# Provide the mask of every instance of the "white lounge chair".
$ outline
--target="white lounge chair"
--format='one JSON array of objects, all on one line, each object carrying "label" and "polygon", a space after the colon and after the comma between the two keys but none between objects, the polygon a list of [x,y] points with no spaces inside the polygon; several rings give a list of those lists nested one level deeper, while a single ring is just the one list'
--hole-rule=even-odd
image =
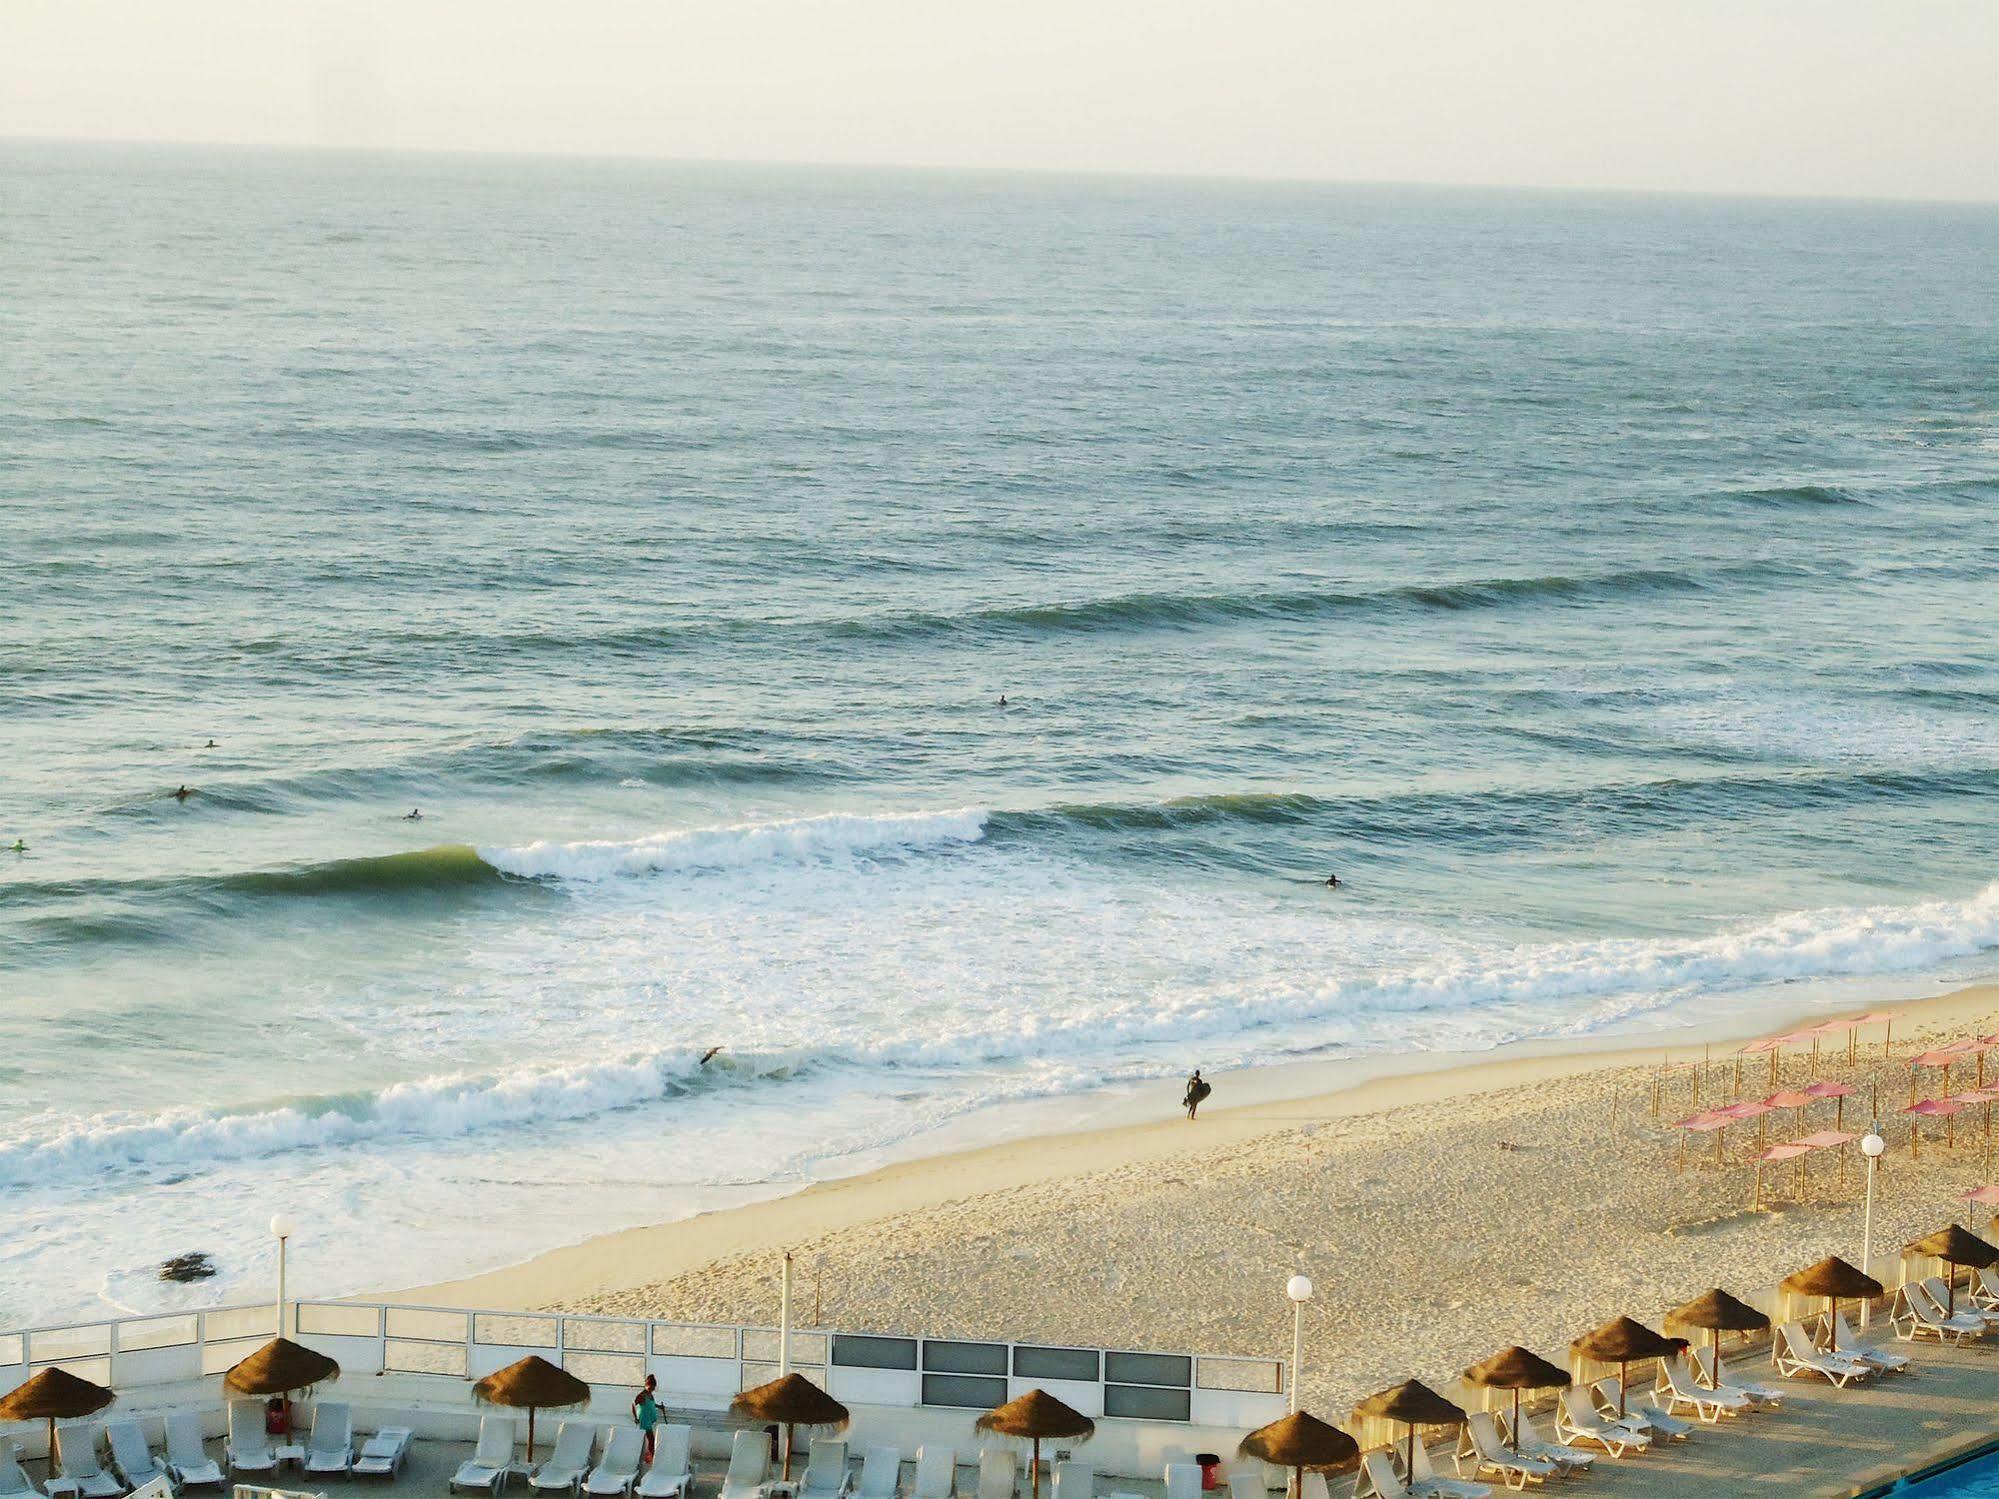
[{"label": "white lounge chair", "polygon": [[1523,1407],[1518,1414],[1518,1428],[1511,1433],[1516,1439],[1510,1445],[1526,1455],[1555,1464],[1565,1474],[1587,1472],[1597,1456],[1583,1448],[1546,1439],[1539,1433],[1529,1412]]},{"label": "white lounge chair", "polygon": [[1919,1284],[1911,1282],[1900,1287],[1890,1308],[1891,1325],[1897,1337],[1904,1341],[1913,1341],[1926,1337],[1942,1343],[1961,1344],[1985,1334],[1984,1320],[1960,1314],[1947,1314],[1942,1306],[1934,1302]]},{"label": "white lounge chair", "polygon": [[1833,1321],[1835,1346],[1843,1353],[1849,1354],[1880,1372],[1908,1372],[1913,1366],[1909,1356],[1895,1353],[1889,1350],[1862,1343],[1857,1337],[1842,1311]]},{"label": "white lounge chair", "polygon": [[761,1427],[753,1430],[738,1430],[733,1437],[730,1461],[720,1489],[721,1499],[752,1499],[758,1495],[768,1476],[770,1449],[769,1437]]},{"label": "white lounge chair", "polygon": [[448,1487],[451,1492],[483,1489],[493,1494],[498,1493],[513,1463],[517,1428],[513,1419],[496,1415],[486,1415],[481,1418],[475,1450],[472,1456],[461,1464],[449,1481]]},{"label": "white lounge chair", "polygon": [[1356,1499],[1365,1499],[1371,1495],[1379,1499],[1414,1499],[1411,1490],[1401,1477],[1387,1449],[1376,1449],[1362,1454],[1354,1491]]},{"label": "white lounge chair", "polygon": [[41,1495],[20,1465],[17,1450],[11,1441],[0,1440],[0,1499],[41,1499]]},{"label": "white lounge chair", "polygon": [[630,1494],[637,1480],[643,1454],[644,1434],[636,1425],[613,1427],[608,1434],[602,1456],[583,1484],[583,1493],[596,1496],[622,1496]]},{"label": "white lounge chair", "polygon": [[129,1417],[105,1422],[105,1430],[114,1469],[128,1489],[135,1489],[164,1474],[165,1466],[155,1459],[139,1422]]},{"label": "white lounge chair", "polygon": [[872,1446],[865,1451],[860,1475],[855,1492],[858,1499],[894,1499],[898,1491],[902,1458],[900,1449],[887,1446]]},{"label": "white lounge chair", "polygon": [[1554,1461],[1511,1451],[1501,1437],[1495,1419],[1490,1412],[1472,1412],[1464,1429],[1465,1450],[1460,1453],[1460,1472],[1465,1458],[1472,1460],[1472,1477],[1496,1477],[1509,1488],[1523,1489],[1531,1482],[1541,1482],[1563,1471]]},{"label": "white lounge chair", "polygon": [[1864,1363],[1842,1351],[1836,1353],[1816,1348],[1802,1323],[1793,1322],[1780,1325],[1773,1351],[1773,1361],[1779,1373],[1788,1377],[1803,1374],[1816,1374],[1843,1388],[1850,1383],[1868,1378],[1871,1372]]},{"label": "white lounge chair", "polygon": [[1230,1499],[1267,1499],[1268,1487],[1261,1471],[1253,1471],[1239,1467],[1228,1475],[1228,1490]]},{"label": "white lounge chair", "polygon": [[[981,1453],[977,1486],[977,1499],[1014,1499],[1018,1476],[1018,1461],[1014,1452],[1003,1449],[989,1449]],[[1260,1494],[1253,1499],[1263,1499]]]},{"label": "white lounge chair", "polygon": [[1202,1492],[1202,1470],[1198,1465],[1190,1463],[1170,1463],[1165,1465],[1163,1474],[1165,1490],[1165,1499],[1200,1499]]},{"label": "white lounge chair", "polygon": [[1753,1402],[1745,1393],[1723,1389],[1708,1389],[1695,1384],[1690,1369],[1681,1365],[1677,1359],[1661,1359],[1660,1364],[1661,1385],[1657,1393],[1663,1395],[1668,1412],[1675,1413],[1689,1408],[1699,1420],[1711,1423],[1719,1421],[1724,1415],[1738,1414],[1751,1409]]},{"label": "white lounge chair", "polygon": [[1588,1442],[1600,1446],[1614,1457],[1621,1458],[1627,1451],[1644,1452],[1651,1446],[1651,1437],[1633,1426],[1605,1418],[1596,1411],[1587,1388],[1573,1384],[1561,1392],[1557,1407],[1556,1431],[1565,1441],[1576,1443]]},{"label": "white lounge chair", "polygon": [[560,1424],[551,1454],[529,1478],[532,1489],[538,1492],[576,1491],[590,1468],[596,1437],[596,1426],[581,1420],[566,1420]]},{"label": "white lounge chair", "polygon": [[798,1499],[842,1499],[851,1491],[853,1479],[849,1469],[848,1443],[837,1438],[814,1438],[811,1442],[806,1470],[798,1492]]},{"label": "white lounge chair", "polygon": [[382,1426],[363,1443],[353,1463],[352,1471],[355,1476],[387,1477],[392,1483],[399,1475],[413,1442],[413,1431],[410,1427]]},{"label": "white lounge chair", "polygon": [[1307,1471],[1299,1475],[1300,1499],[1331,1499],[1330,1491],[1326,1476],[1323,1472]]},{"label": "white lounge chair", "polygon": [[1668,1415],[1643,1390],[1620,1386],[1618,1379],[1611,1377],[1597,1381],[1591,1388],[1596,1409],[1603,1419],[1615,1422],[1652,1437],[1654,1441],[1684,1439],[1691,1431],[1691,1426]]},{"label": "white lounge chair", "polygon": [[1702,1387],[1709,1390],[1729,1392],[1745,1396],[1756,1409],[1780,1404],[1784,1394],[1783,1390],[1727,1377],[1726,1370],[1717,1365],[1714,1348],[1693,1350],[1691,1356],[1694,1362],[1694,1377]]},{"label": "white lounge chair", "polygon": [[952,1499],[955,1489],[956,1458],[954,1449],[926,1444],[918,1449],[910,1491],[911,1499]]},{"label": "white lounge chair", "polygon": [[351,1406],[343,1402],[316,1402],[306,1448],[305,1471],[312,1474],[350,1474],[353,1464],[353,1430]]},{"label": "white lounge chair", "polygon": [[173,1489],[166,1474],[161,1472],[133,1490],[127,1499],[174,1499]]},{"label": "white lounge chair", "polygon": [[1051,1499],[1095,1499],[1095,1472],[1092,1463],[1076,1460],[1066,1460],[1053,1464],[1051,1478]]},{"label": "white lounge chair", "polygon": [[258,1401],[240,1400],[230,1403],[225,1455],[229,1468],[236,1474],[275,1473],[277,1460],[264,1424],[263,1407]]},{"label": "white lounge chair", "polygon": [[166,1467],[171,1479],[180,1488],[223,1485],[227,1480],[222,1467],[207,1456],[199,1414],[191,1411],[172,1412],[165,1419]]},{"label": "white lounge chair", "polygon": [[1955,1296],[1940,1276],[1929,1276],[1918,1283],[1928,1296],[1932,1306],[1946,1317],[1961,1316],[1979,1322],[1987,1333],[1999,1325],[1999,1309],[1981,1307],[1971,1298]]},{"label": "white lounge chair", "polygon": [[94,1423],[57,1427],[56,1442],[62,1481],[85,1499],[114,1499],[124,1493],[124,1488],[115,1477],[103,1471],[97,1451],[100,1428]]},{"label": "white lounge chair", "polygon": [[637,1483],[635,1492],[643,1499],[675,1499],[687,1493],[692,1484],[691,1459],[691,1428],[684,1424],[665,1424],[656,1429],[653,1460]]},{"label": "white lounge chair", "polygon": [[1419,1440],[1410,1449],[1410,1473],[1406,1486],[1415,1499],[1489,1499],[1493,1491],[1489,1485],[1473,1481],[1445,1477],[1437,1473],[1429,1456],[1427,1445]]}]

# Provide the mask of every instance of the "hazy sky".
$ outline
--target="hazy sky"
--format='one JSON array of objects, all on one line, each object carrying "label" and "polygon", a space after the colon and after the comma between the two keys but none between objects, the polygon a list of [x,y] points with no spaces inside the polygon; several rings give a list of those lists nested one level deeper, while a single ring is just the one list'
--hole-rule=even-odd
[{"label": "hazy sky", "polygon": [[1999,199],[1999,2],[1986,0],[1240,0],[540,0],[0,0],[0,134],[990,166],[1303,177]]}]

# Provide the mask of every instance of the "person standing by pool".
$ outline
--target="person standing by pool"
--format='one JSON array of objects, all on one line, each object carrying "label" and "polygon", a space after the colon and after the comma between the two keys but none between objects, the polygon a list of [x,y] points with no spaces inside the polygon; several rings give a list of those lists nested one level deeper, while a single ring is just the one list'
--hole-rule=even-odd
[{"label": "person standing by pool", "polygon": [[633,1417],[643,1433],[642,1462],[649,1466],[654,1457],[655,1430],[661,1418],[661,1410],[656,1397],[657,1377],[648,1373],[641,1389],[632,1402]]}]

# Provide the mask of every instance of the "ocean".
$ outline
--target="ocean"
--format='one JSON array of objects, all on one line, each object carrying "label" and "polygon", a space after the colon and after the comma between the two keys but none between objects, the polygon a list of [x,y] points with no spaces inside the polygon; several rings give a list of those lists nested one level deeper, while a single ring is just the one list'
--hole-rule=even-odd
[{"label": "ocean", "polygon": [[[271,1211],[297,1216],[293,1287],[308,1296],[423,1282],[907,1151],[1148,1079],[1171,1098],[1186,1068],[1491,1045],[1907,994],[1999,969],[1999,208],[38,144],[0,144],[0,766],[0,902],[0,1317],[9,1323],[269,1294]],[[168,1287],[153,1269],[179,1251],[211,1252],[217,1280]]]}]

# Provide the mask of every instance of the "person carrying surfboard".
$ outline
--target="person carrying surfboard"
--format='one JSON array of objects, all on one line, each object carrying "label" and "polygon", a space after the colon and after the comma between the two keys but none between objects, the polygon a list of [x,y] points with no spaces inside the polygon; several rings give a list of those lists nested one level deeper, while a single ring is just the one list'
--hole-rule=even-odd
[{"label": "person carrying surfboard", "polygon": [[1191,1074],[1187,1080],[1183,1103],[1189,1119],[1195,1119],[1200,1105],[1212,1092],[1211,1085],[1203,1079],[1198,1067]]}]

